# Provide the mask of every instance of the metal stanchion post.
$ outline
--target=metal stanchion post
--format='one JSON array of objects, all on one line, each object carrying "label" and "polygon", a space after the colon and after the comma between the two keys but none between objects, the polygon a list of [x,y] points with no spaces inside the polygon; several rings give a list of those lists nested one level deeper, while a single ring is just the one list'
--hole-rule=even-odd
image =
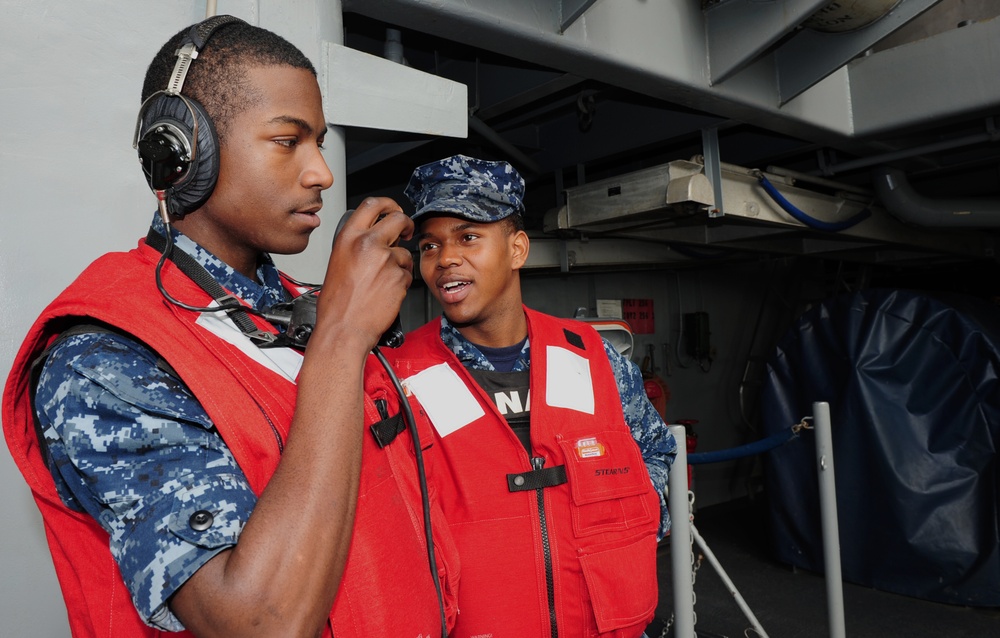
[{"label": "metal stanchion post", "polygon": [[845,638],[844,610],[837,507],[832,437],[829,404],[825,402],[813,402],[814,425],[816,436],[816,451],[822,530],[829,627],[831,638]]},{"label": "metal stanchion post", "polygon": [[693,599],[691,531],[688,497],[686,437],[684,425],[670,425],[669,429],[677,442],[677,453],[668,477],[668,505],[671,517],[671,533],[670,537],[674,611],[673,635],[677,638],[695,638]]}]

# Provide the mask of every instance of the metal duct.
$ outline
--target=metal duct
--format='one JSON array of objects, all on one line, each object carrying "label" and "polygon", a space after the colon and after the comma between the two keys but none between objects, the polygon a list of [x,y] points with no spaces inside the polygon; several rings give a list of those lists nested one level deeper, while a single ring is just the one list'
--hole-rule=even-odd
[{"label": "metal duct", "polygon": [[409,66],[406,62],[404,55],[404,50],[401,38],[401,30],[389,28],[386,31],[386,40],[384,46],[384,56],[386,59],[399,64],[403,64]]},{"label": "metal duct", "polygon": [[886,210],[902,221],[925,227],[987,228],[1000,227],[1000,200],[989,198],[953,198],[931,199],[918,194],[910,185],[904,172],[898,169],[882,166],[873,170],[873,185],[875,191]]}]

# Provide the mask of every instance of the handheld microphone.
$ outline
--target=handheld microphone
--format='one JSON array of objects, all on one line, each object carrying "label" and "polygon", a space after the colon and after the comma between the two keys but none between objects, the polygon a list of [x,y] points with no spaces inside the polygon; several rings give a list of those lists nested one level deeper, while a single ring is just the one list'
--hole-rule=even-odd
[{"label": "handheld microphone", "polygon": [[[259,347],[282,347],[289,346],[305,348],[316,324],[318,298],[316,292],[318,288],[301,295],[288,302],[281,302],[270,307],[261,315],[272,323],[286,326],[285,332],[269,343]],[[404,333],[398,313],[389,328],[382,334],[377,343],[381,347],[398,348],[404,343]],[[334,239],[339,234],[345,222],[355,210],[351,209],[345,212],[339,222],[334,234]],[[376,223],[382,219],[384,214],[377,219]]]},{"label": "handheld microphone", "polygon": [[400,316],[398,313],[390,327],[379,339],[378,345],[383,347],[396,348],[400,347],[404,341],[404,333],[401,324]]},{"label": "handheld microphone", "polygon": [[[403,344],[404,340],[404,332],[402,328],[400,315],[398,313],[393,322],[390,326],[380,337],[377,345],[382,347],[397,348]],[[353,209],[348,209],[344,214],[339,221],[336,229],[334,233],[334,239],[339,235],[344,225],[349,218],[356,211]],[[382,220],[385,216],[384,213],[377,217],[375,224]]]}]

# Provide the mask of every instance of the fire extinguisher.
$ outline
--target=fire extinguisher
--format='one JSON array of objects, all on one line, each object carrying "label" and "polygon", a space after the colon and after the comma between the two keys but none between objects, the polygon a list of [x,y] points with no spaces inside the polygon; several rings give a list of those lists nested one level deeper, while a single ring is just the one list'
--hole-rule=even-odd
[{"label": "fire extinguisher", "polygon": [[666,418],[666,405],[670,398],[670,390],[665,381],[660,377],[655,374],[656,367],[653,359],[654,345],[650,344],[648,347],[648,354],[644,359],[640,369],[644,383],[644,389],[648,399],[659,414],[661,418]]},{"label": "fire extinguisher", "polygon": [[[681,419],[676,421],[676,424],[685,426],[685,442],[687,454],[690,455],[696,451],[698,436],[694,429],[694,425],[698,423],[698,419]],[[688,488],[690,492],[694,489],[694,467],[689,463],[687,467],[688,479]]]}]

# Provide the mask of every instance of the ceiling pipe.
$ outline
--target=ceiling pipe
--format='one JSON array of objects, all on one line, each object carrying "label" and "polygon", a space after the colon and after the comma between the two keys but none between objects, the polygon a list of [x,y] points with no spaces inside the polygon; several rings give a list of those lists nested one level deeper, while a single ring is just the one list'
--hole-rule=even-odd
[{"label": "ceiling pipe", "polygon": [[468,120],[469,128],[477,133],[499,149],[506,153],[514,163],[519,163],[523,169],[529,173],[531,177],[541,175],[544,171],[540,165],[513,144],[505,139],[488,125],[480,119],[474,115],[470,114]]},{"label": "ceiling pipe", "polygon": [[384,57],[391,61],[405,66],[409,66],[404,56],[404,50],[402,42],[401,31],[398,29],[386,28],[386,40],[384,44]]},{"label": "ceiling pipe", "polygon": [[1000,133],[993,127],[992,116],[988,123],[989,132],[974,134],[919,146],[848,161],[829,166],[824,166],[808,174],[814,175],[830,176],[840,173],[903,159],[911,158],[921,155],[971,146],[976,144],[999,141]]},{"label": "ceiling pipe", "polygon": [[1000,200],[993,198],[948,198],[934,199],[925,197],[917,193],[910,185],[903,171],[886,166],[874,168],[872,178],[874,190],[885,208],[892,214],[903,221],[920,226],[929,227],[990,228],[1000,227]]}]

